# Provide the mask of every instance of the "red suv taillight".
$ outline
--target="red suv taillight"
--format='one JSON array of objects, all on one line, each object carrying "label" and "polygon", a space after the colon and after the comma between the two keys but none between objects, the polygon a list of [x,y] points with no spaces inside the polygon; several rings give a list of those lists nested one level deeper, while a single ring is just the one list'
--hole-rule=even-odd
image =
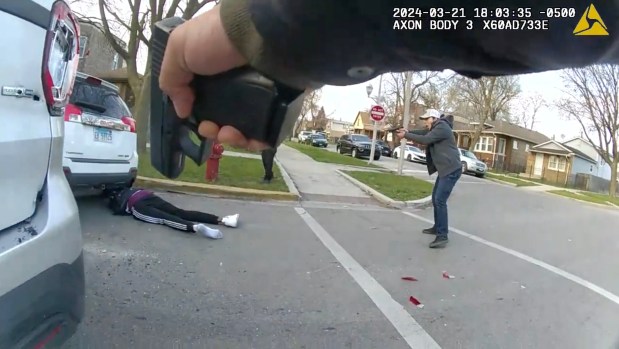
[{"label": "red suv taillight", "polygon": [[132,118],[127,116],[123,116],[121,119],[124,124],[129,126],[129,131],[133,133],[137,132],[136,131],[136,126],[135,119]]},{"label": "red suv taillight", "polygon": [[52,7],[50,19],[50,23],[46,37],[42,65],[42,81],[45,99],[48,106],[49,111],[52,116],[62,116],[72,90],[78,65],[79,49],[79,26],[69,7],[64,1],[60,0],[55,2]]}]

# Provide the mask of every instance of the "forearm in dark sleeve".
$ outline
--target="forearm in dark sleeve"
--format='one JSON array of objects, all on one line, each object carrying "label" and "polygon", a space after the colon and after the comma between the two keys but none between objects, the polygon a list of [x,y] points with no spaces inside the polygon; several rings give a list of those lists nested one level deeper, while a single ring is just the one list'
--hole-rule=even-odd
[{"label": "forearm in dark sleeve", "polygon": [[448,137],[453,137],[452,131],[448,126],[441,123],[425,134],[416,134],[411,132],[407,132],[404,137],[408,140],[427,145],[432,144],[445,139]]},{"label": "forearm in dark sleeve", "polygon": [[[548,30],[484,30],[484,22],[493,18],[489,15],[485,18],[476,17],[473,9],[486,7],[478,0],[453,8],[454,1],[419,0],[413,3],[402,0],[221,0],[222,22],[231,40],[253,67],[267,75],[291,85],[304,88],[325,85],[349,85],[363,82],[387,71],[428,70],[451,69],[470,77],[489,75],[517,74],[579,66],[595,63],[619,63],[619,45],[615,44],[619,28],[614,21],[619,11],[616,1],[598,2],[596,6],[611,34],[591,40],[578,39],[573,33],[577,20],[586,9],[585,3],[575,0],[514,0],[501,2],[501,7],[510,8],[510,20],[523,8],[529,8],[530,20],[547,20]],[[429,12],[431,8],[443,12],[443,20],[458,21],[456,30],[431,30]],[[574,8],[575,16],[570,21],[563,18],[547,18],[541,14],[548,8]],[[394,28],[419,19],[422,29],[400,30]],[[512,21],[527,26],[524,21]],[[456,19],[453,14],[464,14]],[[528,44],[515,46],[515,42]]]}]

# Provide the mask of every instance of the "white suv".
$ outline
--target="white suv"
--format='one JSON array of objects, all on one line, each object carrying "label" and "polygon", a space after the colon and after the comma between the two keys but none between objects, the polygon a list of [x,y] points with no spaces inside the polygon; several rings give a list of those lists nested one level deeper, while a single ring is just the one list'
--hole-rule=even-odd
[{"label": "white suv", "polygon": [[0,193],[0,310],[0,348],[48,348],[57,347],[74,333],[84,314],[85,288],[82,236],[77,204],[62,170],[63,128],[63,114],[74,82],[79,56],[79,25],[65,1],[45,0],[0,0],[0,45],[5,51],[0,58]]},{"label": "white suv", "polygon": [[119,95],[119,90],[115,85],[97,78],[78,72],[72,95],[65,111],[65,135],[63,165],[64,171],[71,187],[91,187],[106,189],[131,186],[137,175],[138,160],[135,122],[128,107]]},{"label": "white suv", "polygon": [[473,152],[465,149],[459,148],[460,152],[460,157],[462,168],[462,173],[472,173],[479,178],[483,178],[487,172],[487,168],[486,164],[478,159]]}]

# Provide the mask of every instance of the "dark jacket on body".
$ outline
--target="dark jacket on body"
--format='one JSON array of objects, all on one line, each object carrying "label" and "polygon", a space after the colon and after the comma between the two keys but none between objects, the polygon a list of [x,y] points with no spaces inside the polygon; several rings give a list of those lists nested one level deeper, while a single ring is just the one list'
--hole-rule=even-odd
[{"label": "dark jacket on body", "polygon": [[410,131],[405,134],[405,139],[426,145],[426,157],[428,172],[431,175],[437,171],[439,177],[443,177],[461,168],[460,153],[456,143],[452,128],[452,118],[440,118],[433,123],[430,130],[416,130]]},{"label": "dark jacket on body", "polygon": [[152,192],[148,190],[137,188],[126,188],[122,190],[113,193],[111,197],[108,205],[115,215],[120,215],[131,214],[131,209],[136,202],[145,198],[155,196]]}]

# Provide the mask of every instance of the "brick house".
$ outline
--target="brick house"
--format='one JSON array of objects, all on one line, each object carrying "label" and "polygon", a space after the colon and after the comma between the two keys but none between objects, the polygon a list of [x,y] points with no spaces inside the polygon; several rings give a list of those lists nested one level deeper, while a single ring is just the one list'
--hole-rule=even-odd
[{"label": "brick house", "polygon": [[[95,75],[112,70],[120,69],[126,65],[121,56],[116,52],[108,41],[102,30],[96,26],[90,23],[80,21],[80,58],[78,68],[79,71],[90,75]],[[121,39],[116,39],[123,48],[127,46]]]},{"label": "brick house", "polygon": [[[484,128],[477,143],[472,150],[476,156],[490,167],[496,170],[518,173],[522,173],[526,172],[530,149],[535,145],[549,141],[548,137],[538,132],[504,121],[498,120],[485,123]],[[455,116],[453,128],[458,147],[468,149],[476,126],[477,124],[459,116]]]},{"label": "brick house", "polygon": [[593,177],[607,188],[610,180],[610,166],[597,152],[596,147],[589,142],[579,137],[561,143],[555,140],[551,140],[547,142],[532,147],[528,158],[527,175],[533,178],[541,179],[546,182],[551,182],[556,184],[573,186],[574,185],[579,186],[579,182],[578,178]]}]

